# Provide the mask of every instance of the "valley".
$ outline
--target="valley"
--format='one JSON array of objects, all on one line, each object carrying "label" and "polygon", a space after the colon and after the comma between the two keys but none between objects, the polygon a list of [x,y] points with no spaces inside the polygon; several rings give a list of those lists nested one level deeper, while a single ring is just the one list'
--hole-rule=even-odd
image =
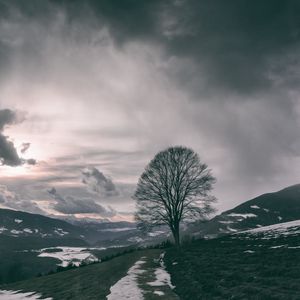
[{"label": "valley", "polygon": [[155,249],[145,248],[152,247],[169,238],[168,232],[164,227],[144,234],[136,229],[134,224],[125,222],[115,223],[98,223],[71,224],[65,221],[14,211],[0,210],[0,214],[6,215],[0,220],[2,229],[0,235],[0,289],[5,297],[22,297],[14,291],[21,291],[36,300],[41,295],[52,300],[69,299],[79,299],[84,294],[87,299],[120,299],[120,294],[128,293],[137,299],[246,299],[274,299],[279,300],[300,298],[300,281],[298,277],[300,270],[300,218],[297,199],[300,195],[299,184],[277,192],[263,195],[248,201],[205,222],[196,222],[184,227],[183,234],[191,236],[178,249],[167,243]]}]

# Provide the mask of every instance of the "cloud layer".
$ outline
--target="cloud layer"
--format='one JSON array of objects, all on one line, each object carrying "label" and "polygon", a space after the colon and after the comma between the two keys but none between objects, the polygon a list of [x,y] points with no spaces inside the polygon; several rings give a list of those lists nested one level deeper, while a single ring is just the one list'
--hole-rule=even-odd
[{"label": "cloud layer", "polygon": [[[97,205],[112,204],[125,211],[135,209],[129,195],[144,167],[158,151],[170,145],[185,145],[193,148],[212,169],[218,180],[216,191],[221,211],[264,192],[272,191],[299,182],[300,153],[299,48],[300,37],[299,4],[295,1],[224,1],[220,0],[206,1],[189,0],[145,1],[36,1],[23,5],[16,1],[2,1],[0,9],[0,85],[2,93],[0,104],[13,110],[0,112],[0,154],[3,164],[14,166],[24,163],[16,150],[19,144],[22,156],[31,155],[40,162],[33,173],[19,179],[9,187],[17,193],[22,193],[20,185],[26,182],[33,186],[38,182],[43,190],[56,186],[59,192],[58,211],[101,211]],[[27,120],[18,126],[7,126],[16,124],[14,113],[15,109],[28,111]],[[30,191],[31,196],[38,200],[50,197]],[[4,134],[4,129],[14,140],[9,140]],[[36,161],[27,159],[28,164]],[[80,208],[81,201],[86,208]]]}]

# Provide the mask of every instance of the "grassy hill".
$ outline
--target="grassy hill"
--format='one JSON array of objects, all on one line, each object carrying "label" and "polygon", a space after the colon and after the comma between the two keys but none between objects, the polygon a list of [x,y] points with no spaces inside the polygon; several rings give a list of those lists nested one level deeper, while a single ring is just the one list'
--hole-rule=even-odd
[{"label": "grassy hill", "polygon": [[[176,286],[174,292],[183,300],[198,299],[210,299],[223,300],[227,299],[284,300],[289,299],[293,300],[300,299],[300,220],[259,228],[211,240],[199,240],[184,244],[180,250],[173,248],[165,249],[166,254],[164,260],[168,271],[171,275],[172,284]],[[150,267],[153,261],[157,259],[162,250],[137,250],[131,253],[122,255],[111,260],[63,272],[19,282],[0,287],[0,289],[30,291],[38,292],[44,296],[62,300],[67,299],[105,299],[109,292],[110,287],[120,280],[135,263],[143,257],[147,257],[147,263],[143,265],[143,269]],[[178,299],[175,294],[169,294],[165,287],[165,295],[160,297],[154,294],[156,286],[151,290],[148,283],[154,280],[153,273],[144,277],[144,280],[139,282],[145,292],[145,299]]]},{"label": "grassy hill", "polygon": [[55,300],[76,300],[89,299],[93,300],[106,299],[106,294],[108,296],[110,287],[114,285],[116,281],[125,276],[129,268],[144,255],[150,258],[157,258],[161,250],[142,250],[120,256],[108,261],[87,266],[63,272],[19,282],[12,284],[1,286],[1,289],[11,290],[34,291],[39,293],[46,297],[51,297]]},{"label": "grassy hill", "polygon": [[255,229],[251,231],[216,239],[196,241],[182,246],[182,250],[169,249],[165,257],[167,268],[171,275],[173,283],[176,287],[175,291],[183,300],[198,299],[252,299],[261,300],[268,299],[272,300],[300,299],[300,221],[291,223],[289,228],[285,228],[284,224]]}]

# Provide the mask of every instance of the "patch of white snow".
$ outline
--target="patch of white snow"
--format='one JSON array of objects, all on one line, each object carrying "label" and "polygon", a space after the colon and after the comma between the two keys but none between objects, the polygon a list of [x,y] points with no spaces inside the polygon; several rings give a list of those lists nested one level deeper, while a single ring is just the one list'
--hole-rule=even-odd
[{"label": "patch of white snow", "polygon": [[164,296],[165,295],[163,291],[155,290],[153,293],[159,296]]},{"label": "patch of white snow", "polygon": [[136,262],[128,271],[126,276],[122,278],[117,282],[110,288],[110,294],[105,297],[109,300],[131,299],[132,300],[142,300],[144,299],[143,294],[141,290],[138,285],[137,281],[138,275],[145,272],[144,270],[140,269],[140,266],[146,262],[142,256],[142,259]]},{"label": "patch of white snow", "polygon": [[156,280],[151,282],[146,283],[151,286],[163,286],[167,285],[172,289],[174,289],[176,287],[172,285],[171,280],[170,274],[166,271],[163,259],[165,254],[166,253],[162,253],[160,256],[160,263],[161,267],[156,269],[155,272]]},{"label": "patch of white snow", "polygon": [[[41,249],[40,251],[41,253],[37,256],[40,257],[50,257],[55,258],[61,261],[60,266],[65,267],[69,265],[71,263],[76,266],[78,266],[84,261],[89,263],[92,262],[98,261],[98,258],[93,255],[93,254],[88,251],[90,250],[86,248],[74,247],[66,247],[60,246],[62,247],[56,247]],[[57,249],[57,252],[52,252],[52,250],[54,250]]]},{"label": "patch of white snow", "polygon": [[241,214],[235,213],[231,213],[226,216],[232,217],[236,217],[247,218],[251,218],[256,217],[258,216],[252,213]]},{"label": "patch of white snow", "polygon": [[[35,292],[30,292],[22,293],[19,291],[4,290],[0,290],[0,300],[32,300],[41,299],[42,295],[39,294]],[[45,300],[52,300],[52,298],[42,298]]]},{"label": "patch of white snow", "polygon": [[0,233],[4,233],[3,232],[8,230],[8,229],[4,227],[0,227]]}]

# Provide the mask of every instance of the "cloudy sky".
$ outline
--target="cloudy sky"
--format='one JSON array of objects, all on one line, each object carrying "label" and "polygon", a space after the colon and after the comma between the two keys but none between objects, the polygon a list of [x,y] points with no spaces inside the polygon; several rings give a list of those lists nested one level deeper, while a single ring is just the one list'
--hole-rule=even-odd
[{"label": "cloudy sky", "polygon": [[42,1],[0,0],[0,206],[32,212],[48,214],[109,218],[113,220],[128,219],[135,207],[131,197],[139,176],[150,159],[160,150],[172,145],[183,145],[193,148],[210,167],[217,178],[214,193],[219,200],[217,207],[220,212],[262,193],[273,191],[300,182],[299,170],[300,164],[300,34],[300,1],[222,0],[158,0],[146,1],[132,0]]}]

